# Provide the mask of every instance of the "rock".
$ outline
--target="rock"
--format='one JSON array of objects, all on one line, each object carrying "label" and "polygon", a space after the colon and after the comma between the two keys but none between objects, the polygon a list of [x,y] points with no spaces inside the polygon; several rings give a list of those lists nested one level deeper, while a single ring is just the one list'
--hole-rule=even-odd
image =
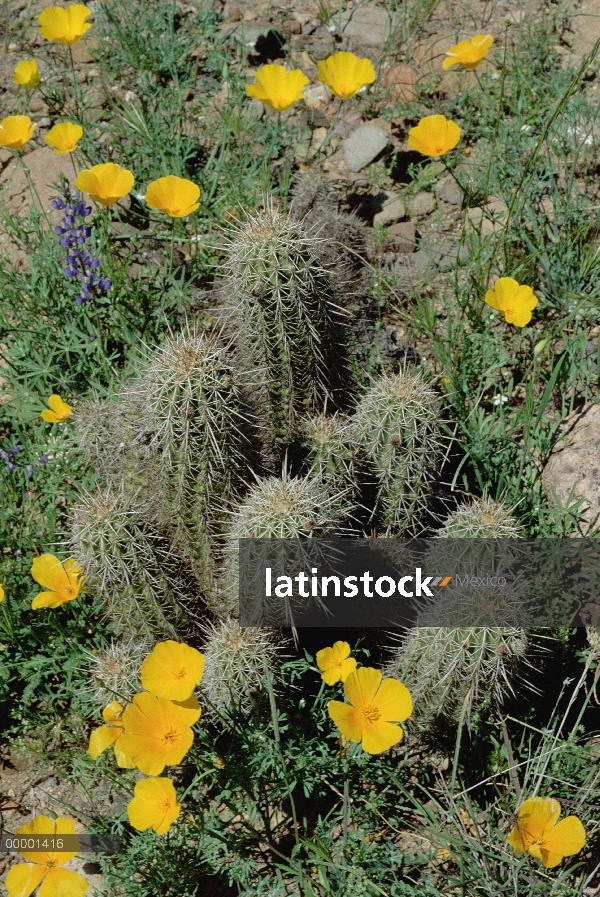
[{"label": "rock", "polygon": [[294,18],[289,18],[283,21],[283,27],[289,34],[294,35],[298,35],[302,34],[302,26],[301,22]]},{"label": "rock", "polygon": [[598,434],[600,430],[600,405],[588,402],[583,408],[573,412],[562,422],[559,438],[551,452],[542,475],[542,484],[550,505],[556,505],[557,499],[564,508],[578,499],[583,499],[579,509],[583,516],[580,525],[580,534],[585,536],[588,527],[600,524],[600,440]]},{"label": "rock", "polygon": [[242,17],[242,11],[238,3],[234,2],[226,2],[223,13],[223,17],[225,22],[238,22]]},{"label": "rock", "polygon": [[394,224],[388,229],[388,238],[393,245],[393,248],[400,254],[407,254],[414,253],[416,248],[416,228],[414,222],[407,221]]},{"label": "rock", "polygon": [[437,181],[435,188],[435,195],[437,199],[450,204],[460,206],[462,197],[460,189],[454,178],[449,174]]},{"label": "rock", "polygon": [[417,82],[417,75],[414,69],[407,64],[400,64],[392,67],[386,71],[383,77],[383,85],[387,88],[389,101],[393,103],[398,102],[410,102],[415,100],[417,96],[416,84]]},{"label": "rock", "polygon": [[[22,157],[25,164],[29,169],[34,186],[38,193],[45,209],[49,210],[51,197],[56,194],[56,190],[52,187],[62,173],[72,184],[74,177],[74,172],[70,156],[57,154],[49,147],[40,147]],[[30,205],[30,196],[24,173],[20,164],[13,161],[0,174],[0,190],[6,189],[6,200],[8,207],[11,211],[21,211]]]},{"label": "rock", "polygon": [[429,235],[427,240],[422,240],[422,250],[428,253],[432,265],[442,272],[454,269],[459,264],[463,264],[466,260],[466,248],[461,253],[457,243],[442,238],[438,235]]},{"label": "rock", "polygon": [[367,124],[356,130],[347,138],[343,142],[343,150],[346,163],[350,171],[357,172],[374,160],[386,147],[389,139],[387,134],[379,127]]},{"label": "rock", "polygon": [[310,84],[304,88],[303,95],[306,106],[310,109],[322,110],[328,106],[332,95],[328,87],[322,83]]},{"label": "rock", "polygon": [[73,61],[77,64],[85,64],[92,63],[94,60],[89,50],[84,41],[79,41],[72,46]]},{"label": "rock", "polygon": [[404,200],[400,197],[395,197],[385,202],[382,209],[374,216],[373,223],[373,227],[378,227],[393,224],[406,216],[406,210]]},{"label": "rock", "polygon": [[409,201],[409,213],[411,217],[422,217],[431,213],[435,207],[435,201],[432,195],[424,191],[422,191]]},{"label": "rock", "polygon": [[363,6],[342,13],[342,32],[344,39],[353,38],[359,43],[375,46],[382,46],[392,34],[396,23],[397,16],[392,13],[388,13],[385,9],[378,7]]},{"label": "rock", "polygon": [[29,110],[35,114],[47,109],[46,105],[43,100],[39,97],[34,97],[31,101],[29,105]]}]

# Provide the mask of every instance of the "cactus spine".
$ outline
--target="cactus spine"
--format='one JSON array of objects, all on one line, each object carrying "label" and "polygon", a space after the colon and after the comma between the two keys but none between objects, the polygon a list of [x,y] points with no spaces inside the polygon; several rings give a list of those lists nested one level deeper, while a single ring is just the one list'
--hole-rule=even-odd
[{"label": "cactus spine", "polygon": [[282,448],[294,441],[302,417],[323,407],[326,398],[335,405],[338,399],[339,373],[344,352],[338,323],[339,311],[334,304],[332,284],[318,257],[323,240],[309,234],[300,222],[269,205],[264,211],[248,218],[237,230],[229,245],[230,252],[222,292],[227,299],[227,320],[234,335],[240,361],[255,378],[255,406],[273,443],[270,456],[279,464],[283,453]]},{"label": "cactus spine", "polygon": [[435,534],[440,538],[479,538],[483,539],[500,538],[520,538],[522,528],[506,507],[487,496],[483,496],[460,506],[448,516],[440,530]]},{"label": "cactus spine", "polygon": [[176,634],[176,625],[183,623],[182,602],[189,587],[182,576],[180,567],[167,542],[145,525],[147,514],[144,504],[135,505],[131,497],[108,488],[84,494],[73,508],[69,548],[84,570],[88,585],[95,588],[104,602],[106,614],[116,631],[124,634],[135,632],[149,636],[159,633],[172,638]]},{"label": "cactus spine", "polygon": [[418,531],[420,514],[425,510],[432,483],[441,463],[443,441],[439,424],[440,410],[435,392],[428,386],[420,372],[406,368],[397,374],[383,376],[371,386],[360,401],[353,419],[353,431],[356,442],[363,448],[368,459],[372,463],[378,482],[376,508],[386,535],[399,535]]},{"label": "cactus spine", "polygon": [[143,661],[152,649],[152,641],[149,637],[132,636],[119,640],[111,640],[110,644],[96,652],[85,651],[91,691],[95,702],[103,707],[115,699],[126,705],[141,690],[140,669]]}]

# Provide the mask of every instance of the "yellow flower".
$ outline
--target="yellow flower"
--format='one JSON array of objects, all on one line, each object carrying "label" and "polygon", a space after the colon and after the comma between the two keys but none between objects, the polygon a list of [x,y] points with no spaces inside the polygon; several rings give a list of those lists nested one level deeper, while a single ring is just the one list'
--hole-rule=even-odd
[{"label": "yellow flower", "polygon": [[200,194],[200,188],[191,181],[177,176],[170,175],[157,179],[148,185],[146,193],[146,202],[151,208],[163,211],[172,218],[182,218],[194,212],[201,205],[198,201]]},{"label": "yellow flower", "polygon": [[465,68],[471,70],[475,69],[486,55],[494,40],[492,36],[488,34],[474,36],[471,40],[463,40],[445,52],[448,57],[443,63],[443,68],[448,69],[453,66],[459,64]]},{"label": "yellow flower", "polygon": [[281,64],[267,64],[258,69],[255,75],[256,82],[245,87],[247,96],[257,99],[279,112],[283,111],[289,108],[302,98],[302,90],[310,81],[301,70],[297,69],[288,72]]},{"label": "yellow flower", "polygon": [[[77,855],[77,851],[26,851],[20,851],[24,858],[30,862],[11,866],[5,881],[9,897],[28,897],[41,884],[40,897],[83,897],[88,888],[88,883],[83,877],[72,871],[58,868]],[[42,815],[17,829],[16,835],[36,838],[43,841],[43,836],[75,835],[74,821],[63,817],[52,820]]]},{"label": "yellow flower", "polygon": [[14,81],[17,85],[20,85],[30,89],[34,89],[38,87],[41,81],[39,70],[35,60],[23,60],[15,67],[13,75]]},{"label": "yellow flower", "polygon": [[195,696],[184,702],[173,702],[145,692],[135,696],[130,704],[124,711],[122,719],[126,732],[120,739],[120,747],[140,771],[151,776],[158,776],[163,772],[165,765],[179,765],[191,747],[194,735],[191,726],[199,720],[201,711]]},{"label": "yellow flower", "polygon": [[117,763],[121,768],[135,768],[135,764],[120,748],[120,740],[125,731],[122,721],[122,715],[125,709],[119,701],[115,700],[102,710],[102,715],[107,725],[98,727],[90,733],[88,752],[94,761],[111,745],[114,745],[114,752]]},{"label": "yellow flower", "polygon": [[45,137],[46,144],[54,149],[56,154],[65,154],[73,152],[77,147],[79,141],[83,135],[83,130],[80,125],[69,122],[63,122],[52,127]]},{"label": "yellow flower", "polygon": [[140,672],[142,687],[157,697],[174,701],[185,701],[192,696],[195,689],[201,680],[204,667],[204,658],[203,654],[187,644],[168,640],[157,644],[142,664]]},{"label": "yellow flower", "polygon": [[566,857],[579,853],[585,845],[586,831],[580,819],[576,816],[569,816],[558,822],[561,809],[559,802],[553,798],[534,797],[524,801],[518,813],[517,826],[513,828],[508,837],[508,842],[517,854],[525,852],[542,861],[546,868],[556,867]]},{"label": "yellow flower", "polygon": [[5,592],[3,587],[1,583],[0,584],[0,602],[1,604],[5,597]]},{"label": "yellow flower", "polygon": [[322,679],[328,685],[333,685],[340,681],[345,682],[349,674],[355,671],[356,667],[356,660],[349,656],[351,651],[350,645],[344,641],[336,641],[333,646],[325,648],[317,652],[316,657],[317,666],[322,672]]},{"label": "yellow flower", "polygon": [[513,324],[518,327],[524,327],[532,319],[532,311],[539,301],[529,286],[521,285],[511,277],[502,277],[494,285],[494,290],[487,290],[485,298],[485,302],[494,309],[503,312],[506,322]]},{"label": "yellow flower", "polygon": [[114,163],[106,163],[93,166],[91,169],[80,172],[76,180],[77,188],[89,194],[93,200],[105,206],[112,205],[129,193],[134,183],[134,176],[129,170]]},{"label": "yellow flower", "polygon": [[134,797],[127,806],[127,811],[130,824],[137,830],[142,831],[152,828],[157,834],[165,834],[180,814],[181,806],[177,801],[175,788],[171,780],[165,777],[143,779],[137,782],[134,789]]},{"label": "yellow flower", "polygon": [[49,408],[42,411],[40,416],[47,422],[53,423],[56,422],[62,422],[68,418],[72,411],[72,408],[57,394],[52,394],[47,401]]},{"label": "yellow flower", "polygon": [[329,87],[334,94],[346,100],[352,97],[363,87],[374,82],[376,77],[375,69],[368,58],[359,58],[351,52],[339,52],[330,56],[324,61],[318,62],[318,77],[320,81]]},{"label": "yellow flower", "polygon": [[47,40],[70,46],[78,42],[91,27],[87,20],[91,14],[91,10],[83,4],[72,4],[65,9],[60,7],[50,7],[42,11],[38,18],[40,25],[40,34]]},{"label": "yellow flower", "polygon": [[38,594],[32,601],[32,609],[38,609],[42,607],[55,608],[78,597],[83,587],[83,571],[77,562],[73,558],[62,562],[55,556],[51,554],[44,554],[33,559],[31,571],[33,579],[48,590]]},{"label": "yellow flower", "polygon": [[363,751],[372,754],[381,753],[400,741],[404,732],[397,722],[406,720],[412,712],[412,699],[409,691],[402,683],[391,677],[382,681],[382,673],[372,668],[362,667],[348,675],[344,685],[344,693],[349,702],[330,701],[328,705],[329,715],[344,737],[355,743],[362,742]]},{"label": "yellow flower", "polygon": [[31,138],[37,125],[33,124],[28,116],[21,115],[4,117],[0,122],[0,146],[17,151],[21,150]]},{"label": "yellow flower", "polygon": [[422,119],[417,126],[410,130],[408,136],[408,143],[410,147],[424,155],[435,157],[441,156],[456,146],[460,139],[461,131],[457,124],[451,120],[447,120],[444,115],[432,115]]}]

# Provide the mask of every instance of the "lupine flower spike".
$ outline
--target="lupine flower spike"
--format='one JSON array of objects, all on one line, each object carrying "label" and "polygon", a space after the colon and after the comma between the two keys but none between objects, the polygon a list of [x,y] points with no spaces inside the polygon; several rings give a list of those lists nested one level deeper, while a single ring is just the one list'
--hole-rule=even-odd
[{"label": "lupine flower spike", "polygon": [[65,276],[71,279],[79,277],[81,285],[81,292],[75,299],[76,304],[81,305],[91,300],[96,290],[106,292],[112,288],[112,281],[100,273],[100,260],[92,257],[87,244],[92,232],[92,227],[84,220],[92,214],[92,207],[85,204],[77,190],[70,191],[66,187],[61,198],[57,198],[52,201],[52,208],[64,211],[64,217],[60,224],[55,227],[55,231],[59,236],[59,243],[68,250],[64,272]]}]

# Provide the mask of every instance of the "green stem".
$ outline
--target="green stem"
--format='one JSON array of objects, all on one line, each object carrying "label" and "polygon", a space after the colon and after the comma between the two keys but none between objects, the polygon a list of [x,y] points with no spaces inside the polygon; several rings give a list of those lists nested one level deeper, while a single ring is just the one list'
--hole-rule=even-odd
[{"label": "green stem", "polygon": [[[328,144],[333,130],[336,125],[342,109],[344,100],[340,100],[340,103],[329,126],[325,136],[319,147],[309,159],[310,149],[310,143],[307,151],[305,161],[306,164],[312,164],[326,149]],[[312,136],[311,138],[311,144],[312,142]]]},{"label": "green stem", "polygon": [[20,153],[16,152],[14,154],[18,159],[23,169],[33,205],[36,201],[39,206],[47,223],[50,227],[50,221],[46,210],[44,207],[38,192],[33,182],[29,168],[26,165]]},{"label": "green stem", "polygon": [[77,79],[71,45],[68,48],[68,53],[70,61],[70,66],[72,75],[73,87],[73,94],[75,105],[75,113],[77,118],[80,118],[81,100],[78,80]]}]

